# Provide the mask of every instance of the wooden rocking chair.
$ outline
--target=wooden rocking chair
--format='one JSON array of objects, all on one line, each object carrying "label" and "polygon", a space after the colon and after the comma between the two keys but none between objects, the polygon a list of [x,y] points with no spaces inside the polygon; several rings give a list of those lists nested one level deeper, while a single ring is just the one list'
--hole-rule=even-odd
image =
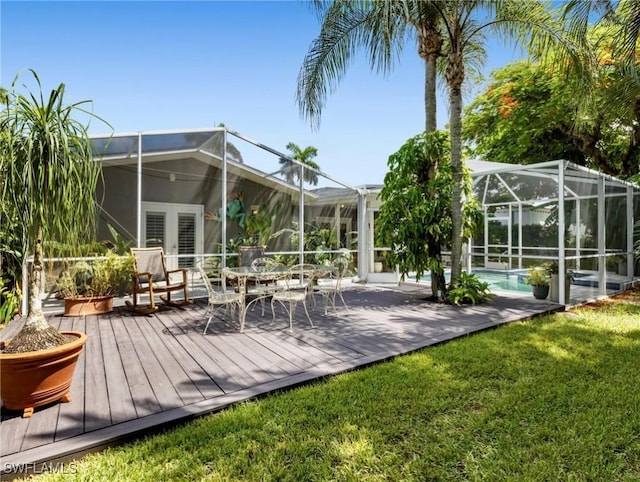
[{"label": "wooden rocking chair", "polygon": [[[167,270],[163,250],[160,246],[153,248],[132,248],[131,252],[134,258],[134,267],[135,271],[132,275],[133,289],[132,296],[133,302],[127,300],[126,303],[129,308],[141,314],[149,314],[159,309],[153,298],[158,294],[165,293],[167,297],[160,295],[161,300],[167,305],[174,306],[184,306],[192,303],[188,296],[187,269],[183,268],[172,270]],[[140,305],[138,299],[141,294],[149,294],[149,304]],[[183,292],[183,300],[171,301],[171,292]]]}]

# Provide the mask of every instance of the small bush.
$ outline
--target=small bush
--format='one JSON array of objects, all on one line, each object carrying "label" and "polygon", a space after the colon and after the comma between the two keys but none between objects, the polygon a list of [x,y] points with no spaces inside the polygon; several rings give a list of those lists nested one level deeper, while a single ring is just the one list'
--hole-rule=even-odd
[{"label": "small bush", "polygon": [[529,269],[528,275],[525,279],[525,283],[532,286],[548,286],[550,282],[550,272],[549,268],[543,266],[541,267],[534,266]]},{"label": "small bush", "polygon": [[109,250],[105,256],[97,258],[91,262],[83,261],[75,263],[61,274],[58,283],[61,295],[65,297],[84,296],[98,296],[113,295],[118,296],[126,294],[130,287],[133,270],[133,257],[129,255],[121,256]]},{"label": "small bush", "polygon": [[447,302],[454,305],[469,304],[476,304],[490,301],[494,296],[490,291],[488,283],[480,280],[476,274],[470,273],[462,272],[456,283],[451,286],[447,294]]}]

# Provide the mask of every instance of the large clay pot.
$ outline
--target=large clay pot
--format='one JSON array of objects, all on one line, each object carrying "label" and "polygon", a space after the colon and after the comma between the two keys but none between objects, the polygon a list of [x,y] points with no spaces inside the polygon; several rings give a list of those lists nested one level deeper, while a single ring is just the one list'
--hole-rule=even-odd
[{"label": "large clay pot", "polygon": [[68,297],[64,299],[64,316],[84,316],[107,313],[113,311],[113,298],[112,294],[107,296],[81,297]]},{"label": "large clay pot", "polygon": [[[87,340],[87,335],[81,332],[69,331],[61,331],[62,334],[72,336],[76,339],[64,345],[44,350],[17,354],[8,354],[0,353],[0,395],[5,409],[12,410],[23,410],[23,417],[27,418],[32,415],[34,408],[57,401],[67,402],[72,401],[69,392],[77,360]],[[10,340],[0,342],[0,349],[4,347]]]}]

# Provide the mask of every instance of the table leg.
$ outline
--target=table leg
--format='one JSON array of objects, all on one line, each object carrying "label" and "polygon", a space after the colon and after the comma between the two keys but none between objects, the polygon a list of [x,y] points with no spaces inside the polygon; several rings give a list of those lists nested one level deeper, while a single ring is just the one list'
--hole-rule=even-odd
[{"label": "table leg", "polygon": [[240,333],[243,333],[244,329],[245,320],[246,312],[246,278],[241,275],[238,279],[238,289],[240,294],[242,294],[241,299],[239,306],[239,313]]}]

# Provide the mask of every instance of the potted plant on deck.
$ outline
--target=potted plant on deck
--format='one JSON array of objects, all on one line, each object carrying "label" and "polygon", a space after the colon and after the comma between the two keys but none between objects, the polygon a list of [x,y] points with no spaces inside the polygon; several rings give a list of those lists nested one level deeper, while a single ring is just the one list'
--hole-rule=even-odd
[{"label": "potted plant on deck", "polygon": [[103,256],[96,257],[91,261],[81,261],[75,262],[62,272],[58,281],[59,293],[64,299],[64,316],[78,316],[107,313],[113,310],[113,297],[126,294],[131,285],[131,276],[134,264],[133,257],[129,254],[121,256],[114,251],[110,250]]},{"label": "potted plant on deck", "polygon": [[63,99],[65,87],[62,83],[45,99],[37,73],[31,70],[39,92],[22,94],[17,91],[18,74],[14,80],[11,92],[3,91],[3,109],[0,113],[0,169],[2,218],[16,220],[23,244],[22,254],[32,257],[29,273],[29,298],[27,318],[21,330],[10,340],[4,340],[0,345],[0,396],[6,409],[23,411],[23,416],[29,417],[35,408],[58,400],[69,401],[69,391],[76,362],[87,340],[85,333],[72,331],[60,332],[47,323],[42,308],[41,292],[45,241],[63,242],[70,246],[81,246],[94,237],[96,216],[95,190],[101,175],[101,165],[93,160],[92,145],[85,126],[73,117],[76,112],[96,118],[94,114],[82,108],[86,101],[65,106]]},{"label": "potted plant on deck", "polygon": [[532,286],[532,290],[533,294],[536,299],[546,299],[549,293],[549,277],[548,270],[543,267],[535,266],[529,269],[528,275],[525,279],[526,283]]}]

